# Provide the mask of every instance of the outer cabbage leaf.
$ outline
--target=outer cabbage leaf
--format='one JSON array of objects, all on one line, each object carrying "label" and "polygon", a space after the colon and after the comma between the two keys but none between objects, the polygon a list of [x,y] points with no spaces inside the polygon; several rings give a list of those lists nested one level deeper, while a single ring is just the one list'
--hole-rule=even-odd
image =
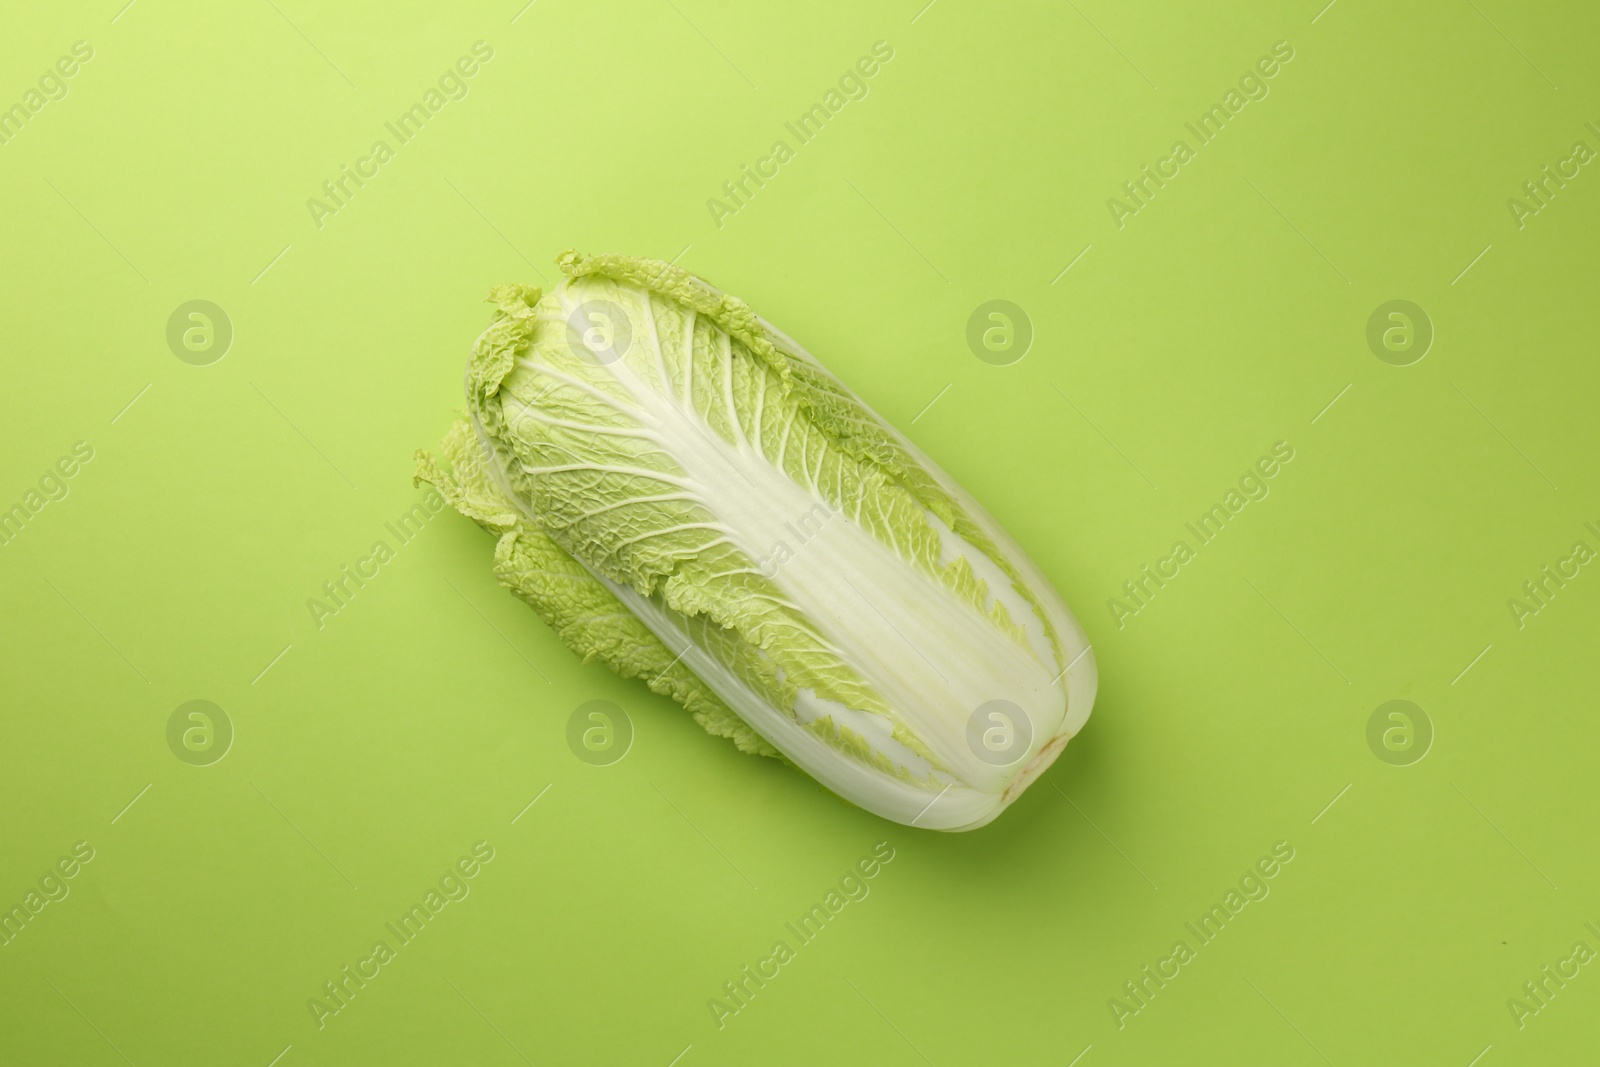
[{"label": "outer cabbage leaf", "polygon": [[779,752],[746,725],[596,578],[531,524],[488,474],[483,449],[467,419],[456,422],[439,449],[447,468],[426,452],[418,451],[416,481],[431,483],[451,505],[497,537],[493,571],[500,582],[531,607],[584,662],[599,661],[623,677],[644,679],[649,688],[684,705],[709,733],[731,739],[742,752],[777,757]]}]

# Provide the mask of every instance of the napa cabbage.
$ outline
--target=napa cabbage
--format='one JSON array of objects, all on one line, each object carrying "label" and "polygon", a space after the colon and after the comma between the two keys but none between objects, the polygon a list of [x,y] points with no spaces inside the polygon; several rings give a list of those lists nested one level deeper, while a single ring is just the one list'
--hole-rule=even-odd
[{"label": "napa cabbage", "polygon": [[537,611],[571,649],[680,702],[705,729],[750,753],[784,757],[843,798],[888,819],[925,828],[962,831],[988,823],[1052,762],[1089,716],[1096,688],[1096,666],[1084,632],[1038,567],[970,496],[801,347],[738,300],[670,263],[619,256],[566,254],[557,261],[566,277],[550,291],[512,284],[493,289],[494,320],[473,347],[466,373],[467,412],[447,434],[438,457],[418,452],[418,475],[497,538],[493,566],[500,581]]}]

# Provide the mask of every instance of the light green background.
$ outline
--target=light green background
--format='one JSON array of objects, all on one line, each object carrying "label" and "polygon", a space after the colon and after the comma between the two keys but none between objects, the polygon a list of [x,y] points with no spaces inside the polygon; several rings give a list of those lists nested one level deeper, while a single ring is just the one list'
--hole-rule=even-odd
[{"label": "light green background", "polygon": [[[0,954],[0,1059],[9,1064],[627,1064],[999,1063],[1550,1064],[1594,1057],[1600,966],[1588,965],[1519,1030],[1506,1002],[1600,923],[1595,703],[1600,577],[1589,565],[1520,629],[1506,602],[1600,523],[1595,424],[1599,175],[1590,164],[1519,230],[1505,202],[1600,123],[1593,6],[1458,2],[988,5],[956,0],[742,7],[710,0],[365,5],[104,0],[11,13],[0,37],[0,104],[10,106],[79,39],[95,56],[0,152],[1,507],[18,502],[77,440],[95,456],[1,551],[0,904],[9,910],[79,840],[96,855]],[[671,258],[738,294],[807,345],[982,500],[1050,574],[1094,640],[1102,680],[1095,715],[1055,768],[990,828],[953,837],[892,826],[840,802],[796,772],[706,736],[678,707],[575,657],[489,574],[490,539],[461,517],[441,514],[320,631],[305,604],[417,501],[409,457],[447,427],[489,285],[548,278],[566,247]],[[1105,604],[1280,439],[1296,456],[1217,539],[1119,630]],[[480,839],[496,856],[420,936],[319,1030],[306,1003]],[[305,203],[479,39],[494,59],[321,230]],[[1280,39],[1295,59],[1121,230],[1105,204]],[[896,858],[723,1029],[705,1005],[880,840]],[[705,203],[881,39],[895,58],[720,230]],[[1121,1029],[1107,1003],[1280,840],[1296,858]],[[996,297],[1026,308],[1037,335],[1026,359],[995,368],[966,350],[967,315]],[[637,736],[621,763],[592,768],[565,746],[568,713],[591,698],[625,707]],[[1423,306],[1437,331],[1426,359],[1394,368],[1366,348],[1367,316],[1397,297]],[[237,731],[220,763],[190,767],[166,746],[167,717],[187,699],[216,701]],[[1367,748],[1368,716],[1396,697],[1422,706],[1437,733],[1426,759],[1391,767]],[[167,316],[193,298],[223,306],[236,334],[221,362],[191,367],[167,349]]]}]

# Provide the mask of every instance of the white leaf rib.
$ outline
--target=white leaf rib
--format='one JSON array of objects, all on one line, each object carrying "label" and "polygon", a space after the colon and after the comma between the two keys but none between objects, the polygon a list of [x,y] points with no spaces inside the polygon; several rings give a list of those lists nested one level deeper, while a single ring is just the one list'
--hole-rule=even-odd
[{"label": "white leaf rib", "polygon": [[[593,468],[599,473],[595,477],[583,482],[574,478],[573,482],[568,483],[568,491],[578,491],[578,493],[589,493],[599,490],[605,481],[605,476],[612,473],[620,468],[615,463],[611,466],[598,466]],[[587,459],[569,450],[559,450],[570,454],[575,464],[587,464]],[[542,449],[538,459],[549,459],[553,456],[547,456]],[[557,466],[566,466],[566,464],[557,464]],[[557,451],[552,448],[551,452]]]},{"label": "white leaf rib", "polygon": [[619,550],[647,540],[690,530],[703,530],[719,533],[718,537],[696,546],[696,552],[702,552],[707,548],[718,543],[729,543],[727,535],[730,531],[719,523],[695,522],[649,530],[630,538],[623,539],[610,546],[603,559],[611,559]]},{"label": "white leaf rib", "polygon": [[519,465],[524,473],[535,475],[560,473],[584,470],[592,470],[605,474],[614,473],[654,480],[677,486],[685,490],[692,491],[695,487],[686,479],[652,470],[628,466],[587,464],[570,464],[547,467],[538,467],[523,463]]},{"label": "white leaf rib", "polygon": [[758,376],[758,385],[756,397],[756,406],[752,421],[752,430],[758,451],[764,456],[766,451],[762,446],[765,436],[763,432],[763,426],[765,399],[769,382],[765,368],[759,368],[755,372]]},{"label": "white leaf rib", "polygon": [[684,359],[685,371],[684,392],[684,406],[693,414],[695,410],[693,392],[694,346],[694,331],[698,313],[691,309],[686,317],[684,342],[685,346]]},{"label": "white leaf rib", "polygon": [[740,567],[722,571],[715,572],[707,575],[707,580],[713,580],[730,577],[740,574],[750,574],[754,575],[762,573],[755,568],[747,567]]},{"label": "white leaf rib", "polygon": [[810,422],[801,421],[797,425],[794,438],[799,455],[795,461],[798,469],[798,475],[792,475],[785,467],[785,474],[797,482],[803,482],[807,476],[809,443],[811,431]]},{"label": "white leaf rib", "polygon": [[666,442],[658,433],[644,428],[633,429],[597,426],[544,416],[521,400],[517,399],[519,407],[517,418],[528,418],[541,423],[566,429],[603,436],[625,437],[649,440],[665,448]]},{"label": "white leaf rib", "polygon": [[644,312],[649,324],[651,340],[661,381],[663,394],[670,397],[673,392],[655,317],[653,293],[646,289],[644,297]]},{"label": "white leaf rib", "polygon": [[822,475],[822,469],[828,454],[827,448],[819,442],[816,451],[816,471],[812,472],[809,467],[805,467],[810,487],[815,494],[819,497],[823,495],[820,485],[820,479]]},{"label": "white leaf rib", "polygon": [[719,330],[718,334],[720,341],[720,356],[725,364],[726,370],[723,383],[723,398],[727,415],[737,439],[735,445],[742,450],[748,442],[733,395],[733,368],[734,358],[731,345],[731,339],[727,333]]},{"label": "white leaf rib", "polygon": [[773,464],[781,471],[785,471],[785,461],[787,446],[799,413],[798,404],[792,404],[789,409],[787,418],[779,444],[778,454]]},{"label": "white leaf rib", "polygon": [[749,594],[752,599],[762,600],[796,613],[802,611],[798,606],[786,598],[763,592],[753,592]]},{"label": "white leaf rib", "polygon": [[625,407],[620,399],[605,392],[580,379],[553,368],[548,365],[524,358],[518,358],[516,362],[517,366],[556,380],[567,386],[584,393],[623,414],[638,418],[641,413],[635,408]]},{"label": "white leaf rib", "polygon": [[699,503],[698,499],[694,494],[683,492],[678,493],[662,494],[652,496],[630,497],[587,511],[573,521],[574,523],[593,518],[618,508],[634,504],[661,503],[675,501],[687,501]]}]

